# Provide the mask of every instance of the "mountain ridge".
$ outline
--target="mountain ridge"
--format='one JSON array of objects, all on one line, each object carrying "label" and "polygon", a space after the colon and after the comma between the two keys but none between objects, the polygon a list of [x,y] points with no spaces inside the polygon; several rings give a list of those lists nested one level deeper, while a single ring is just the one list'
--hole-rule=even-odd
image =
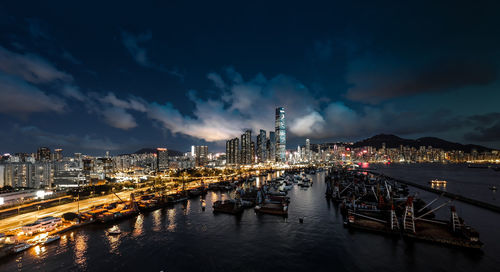
[{"label": "mountain ridge", "polygon": [[479,145],[471,144],[464,144],[453,142],[448,141],[440,138],[434,137],[423,137],[416,139],[407,139],[391,134],[379,134],[369,138],[359,141],[353,144],[353,147],[357,147],[370,146],[378,148],[381,148],[384,142],[387,148],[399,148],[400,145],[413,147],[418,148],[421,146],[431,146],[434,148],[438,148],[442,149],[446,151],[456,150],[460,150],[469,153],[474,149],[480,152],[490,151],[494,149]]}]

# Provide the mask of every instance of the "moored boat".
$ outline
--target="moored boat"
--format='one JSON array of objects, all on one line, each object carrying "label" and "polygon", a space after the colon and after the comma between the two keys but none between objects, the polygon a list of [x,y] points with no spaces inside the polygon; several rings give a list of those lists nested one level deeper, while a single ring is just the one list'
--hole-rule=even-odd
[{"label": "moored boat", "polygon": [[266,203],[264,204],[260,204],[256,206],[255,206],[254,210],[259,213],[269,214],[276,215],[280,215],[284,216],[288,215],[288,205],[285,203]]},{"label": "moored boat", "polygon": [[26,250],[32,247],[32,245],[28,243],[19,243],[15,245],[12,250],[13,250],[14,253],[18,253]]},{"label": "moored boat", "polygon": [[54,236],[49,236],[45,239],[42,242],[43,246],[44,245],[51,243],[60,239],[61,237],[58,235],[52,235]]},{"label": "moored boat", "polygon": [[217,201],[213,203],[213,212],[215,213],[219,213],[238,214],[242,213],[244,208],[240,201],[236,200],[224,200],[222,201]]}]

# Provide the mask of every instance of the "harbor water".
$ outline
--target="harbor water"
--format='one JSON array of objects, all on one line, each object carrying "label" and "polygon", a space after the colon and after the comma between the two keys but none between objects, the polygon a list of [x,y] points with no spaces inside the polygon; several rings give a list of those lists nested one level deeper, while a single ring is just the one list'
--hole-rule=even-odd
[{"label": "harbor water", "polygon": [[[201,199],[193,199],[169,208],[160,209],[109,225],[90,225],[66,234],[58,241],[46,246],[37,246],[17,255],[0,260],[0,271],[239,271],[500,271],[500,215],[465,204],[456,203],[460,215],[480,232],[482,240],[485,244],[482,252],[474,252],[432,244],[417,242],[410,243],[403,240],[359,231],[350,231],[343,227],[343,219],[337,206],[325,199],[326,186],[323,171],[312,176],[313,186],[304,190],[296,185],[289,193],[291,200],[288,219],[278,216],[256,214],[252,209],[245,210],[241,217],[212,213],[212,202],[228,197],[227,193],[209,192],[204,198],[207,207],[203,212]],[[117,224],[122,231],[120,235],[107,235],[106,230]],[[432,199],[436,195],[420,192],[427,199]],[[303,223],[298,222],[303,217]]]}]

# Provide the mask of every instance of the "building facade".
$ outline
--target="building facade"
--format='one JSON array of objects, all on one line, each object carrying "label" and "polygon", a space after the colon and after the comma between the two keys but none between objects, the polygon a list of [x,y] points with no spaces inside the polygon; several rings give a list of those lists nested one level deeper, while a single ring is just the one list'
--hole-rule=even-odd
[{"label": "building facade", "polygon": [[261,129],[259,134],[257,138],[257,155],[258,161],[259,163],[266,162],[267,160],[267,150],[268,150],[267,146],[267,142],[266,131]]},{"label": "building facade", "polygon": [[275,123],[276,145],[276,162],[285,162],[286,160],[286,130],[285,115],[285,111],[283,107],[278,107],[277,109],[276,107]]},{"label": "building facade", "polygon": [[252,157],[252,147],[251,134],[251,130],[246,130],[241,136],[241,159],[240,163],[243,164],[250,164],[253,162]]},{"label": "building facade", "polygon": [[158,172],[168,170],[168,152],[167,148],[157,148],[156,151],[156,169]]},{"label": "building facade", "polygon": [[196,166],[205,166],[208,162],[208,147],[206,146],[195,146],[194,152],[195,154],[195,160]]},{"label": "building facade", "polygon": [[227,141],[226,144],[226,164],[232,165],[236,165],[240,163],[240,155],[239,142],[239,138],[234,138],[232,139]]}]

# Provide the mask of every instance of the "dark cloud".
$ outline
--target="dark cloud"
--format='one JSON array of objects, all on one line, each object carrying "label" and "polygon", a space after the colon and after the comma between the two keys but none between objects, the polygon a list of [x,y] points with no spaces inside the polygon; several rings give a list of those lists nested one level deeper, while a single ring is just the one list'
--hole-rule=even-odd
[{"label": "dark cloud", "polygon": [[464,139],[468,141],[487,142],[498,142],[500,139],[500,112],[492,112],[483,114],[469,116],[466,121],[469,125],[473,127],[473,130],[469,132],[464,135]]},{"label": "dark cloud", "polygon": [[487,85],[495,81],[498,75],[498,69],[497,65],[489,61],[470,60],[457,58],[453,59],[438,60],[424,63],[418,63],[421,61],[403,61],[387,59],[372,59],[358,60],[351,64],[348,79],[353,86],[347,92],[346,97],[351,100],[369,103],[376,103],[396,97],[433,92],[441,92],[448,91],[470,86],[482,86]]},{"label": "dark cloud", "polygon": [[133,128],[137,126],[137,124],[133,116],[132,115],[121,108],[106,108],[102,113],[104,117],[104,121],[109,125],[113,127],[121,129],[126,130]]},{"label": "dark cloud", "polygon": [[150,42],[152,39],[152,33],[149,29],[148,31],[135,35],[131,33],[125,31],[121,31],[122,38],[122,42],[133,58],[138,64],[144,67],[151,68],[157,70],[161,72],[167,73],[178,78],[183,81],[184,75],[176,68],[168,69],[162,65],[159,65],[151,61],[148,56],[147,49],[141,45]]},{"label": "dark cloud", "polygon": [[477,115],[473,115],[467,118],[470,123],[471,121],[473,125],[480,126],[490,125],[495,122],[499,120],[500,120],[500,113],[498,112],[493,112],[491,113],[481,114]]},{"label": "dark cloud", "polygon": [[32,83],[46,83],[58,80],[61,81],[72,81],[73,77],[67,73],[60,70],[46,60],[36,55],[27,53],[28,54],[19,54],[8,50],[0,46],[0,71],[13,75],[21,77],[25,80]]},{"label": "dark cloud", "polygon": [[468,141],[490,142],[498,142],[500,138],[500,121],[497,120],[494,124],[490,126],[476,127],[473,132],[466,133],[463,138]]},{"label": "dark cloud", "polygon": [[146,48],[142,47],[140,44],[150,41],[152,39],[152,35],[151,31],[147,31],[147,32],[136,35],[122,30],[121,34],[123,43],[126,48],[135,61],[140,65],[147,67],[151,66],[150,60],[148,59],[147,52]]},{"label": "dark cloud", "polygon": [[4,74],[0,71],[0,112],[12,114],[22,114],[20,115],[39,112],[56,112],[60,113],[64,111],[66,104],[63,100],[55,96],[47,94],[35,86],[28,83],[17,77]]},{"label": "dark cloud", "polygon": [[64,49],[62,56],[65,59],[74,64],[78,64],[79,65],[83,63],[75,57],[69,52],[65,50]]},{"label": "dark cloud", "polygon": [[331,59],[333,54],[333,52],[332,54],[333,48],[331,40],[326,40],[328,41],[316,41],[314,44],[314,57],[319,60],[322,61],[326,61]]},{"label": "dark cloud", "polygon": [[120,149],[120,145],[107,138],[99,138],[94,135],[84,134],[86,135],[66,134],[68,135],[55,133],[43,130],[35,126],[15,126],[13,130],[14,134],[25,139],[29,139],[41,145],[46,145],[58,147],[89,150],[116,150]]},{"label": "dark cloud", "polygon": [[46,39],[50,39],[50,37],[47,33],[45,25],[39,20],[35,18],[29,18],[25,20],[28,22],[28,29],[31,35],[35,38],[40,39],[38,38]]}]

